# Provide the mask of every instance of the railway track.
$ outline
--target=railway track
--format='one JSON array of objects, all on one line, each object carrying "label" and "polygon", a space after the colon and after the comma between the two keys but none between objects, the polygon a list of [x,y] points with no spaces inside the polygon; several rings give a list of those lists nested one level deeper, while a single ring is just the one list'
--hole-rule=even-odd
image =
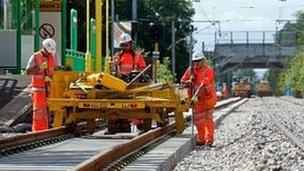
[{"label": "railway track", "polygon": [[[107,138],[100,136],[85,136],[75,137],[71,134],[69,129],[65,127],[54,129],[44,132],[23,135],[9,138],[0,141],[1,147],[0,169],[9,170],[98,170],[106,168],[109,169],[116,169],[135,159],[136,157],[148,151],[167,139],[175,132],[176,125],[174,121],[164,127],[155,129],[139,135],[134,135],[127,138]],[[239,100],[240,99],[236,98],[226,102],[221,101],[217,104],[216,109],[226,106]],[[85,129],[85,125],[79,125],[77,132],[81,132],[81,130]]]},{"label": "railway track", "polygon": [[[276,112],[270,109],[273,109],[273,105],[272,107],[271,104],[268,104],[262,99],[265,106],[269,109],[269,114],[270,112],[269,118],[274,124],[277,129],[293,144],[297,147],[303,152],[304,152],[304,143],[302,140],[304,136],[304,135],[300,135],[300,134],[295,131],[297,130],[301,130],[301,128],[297,125],[295,125],[289,122],[287,118],[283,116],[281,116]],[[294,104],[303,106],[300,104],[294,103]],[[290,102],[293,102],[289,100],[287,100]],[[282,98],[279,99],[283,100]]]}]

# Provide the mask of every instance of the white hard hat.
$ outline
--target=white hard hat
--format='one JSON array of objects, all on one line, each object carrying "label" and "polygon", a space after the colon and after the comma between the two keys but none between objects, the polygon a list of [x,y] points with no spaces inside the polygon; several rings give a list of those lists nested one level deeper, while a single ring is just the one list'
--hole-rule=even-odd
[{"label": "white hard hat", "polygon": [[56,45],[55,41],[51,38],[48,38],[42,41],[42,45],[48,52],[53,54],[54,56],[56,52]]},{"label": "white hard hat", "polygon": [[129,34],[125,33],[124,33],[120,36],[119,43],[119,44],[131,42],[132,40],[131,36]]},{"label": "white hard hat", "polygon": [[201,60],[202,59],[206,59],[205,55],[201,52],[194,52],[192,56],[192,61]]}]

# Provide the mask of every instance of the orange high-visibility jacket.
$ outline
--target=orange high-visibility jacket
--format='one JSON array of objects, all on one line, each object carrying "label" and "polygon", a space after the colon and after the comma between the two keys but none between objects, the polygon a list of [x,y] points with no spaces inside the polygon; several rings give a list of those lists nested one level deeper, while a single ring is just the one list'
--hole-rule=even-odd
[{"label": "orange high-visibility jacket", "polygon": [[47,61],[48,65],[48,69],[44,70],[35,71],[35,72],[32,77],[31,86],[34,87],[42,88],[46,86],[46,85],[44,81],[45,76],[49,76],[50,78],[53,76],[55,67],[56,67],[55,57],[52,55],[51,55],[48,57],[46,57],[41,51],[34,54],[34,58],[35,66],[39,65]]},{"label": "orange high-visibility jacket", "polygon": [[126,75],[131,73],[134,70],[141,70],[145,68],[146,66],[145,60],[139,52],[129,51],[131,52],[120,52],[117,56],[116,54],[117,59],[116,59],[120,67],[120,72],[122,75]]},{"label": "orange high-visibility jacket", "polygon": [[217,98],[215,89],[214,85],[215,81],[214,73],[213,69],[209,67],[205,64],[204,66],[197,68],[198,67],[188,68],[181,79],[181,83],[184,83],[190,79],[192,73],[194,77],[194,85],[193,90],[188,91],[190,98],[191,96],[191,92],[196,92],[197,88],[202,84],[204,85],[203,90],[199,95],[200,99],[196,105],[196,106],[199,105],[199,108],[204,110],[213,108],[217,101]]}]

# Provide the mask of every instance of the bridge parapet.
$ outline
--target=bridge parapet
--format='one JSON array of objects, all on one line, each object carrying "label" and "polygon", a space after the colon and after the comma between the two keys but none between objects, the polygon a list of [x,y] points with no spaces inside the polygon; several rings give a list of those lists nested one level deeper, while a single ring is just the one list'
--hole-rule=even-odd
[{"label": "bridge parapet", "polygon": [[269,43],[267,44],[220,44],[216,45],[215,50],[215,52],[216,56],[221,57],[221,56],[225,57],[242,58],[246,57],[253,58],[260,56],[276,57],[277,56],[290,56],[294,54],[297,50],[299,50],[300,46],[282,46],[278,44],[273,44]]},{"label": "bridge parapet", "polygon": [[[222,32],[221,39],[217,39],[217,43],[215,45],[214,56],[213,61],[217,67],[223,70],[228,69],[234,66],[242,67],[257,68],[265,68],[273,66],[278,67],[283,67],[285,59],[293,55],[303,47],[298,45],[296,39],[296,35],[294,32],[275,34],[275,32],[265,32],[236,32],[240,34],[235,34],[235,32],[226,32],[229,37],[228,39],[225,39],[225,32]],[[249,36],[255,33],[255,37]],[[263,35],[259,38],[258,35]],[[243,37],[240,36],[243,35]]]},{"label": "bridge parapet", "polygon": [[287,32],[267,31],[225,31],[223,32],[216,32],[215,35],[215,44],[267,44],[272,43],[284,45],[293,45],[297,44],[297,36],[296,32]]}]

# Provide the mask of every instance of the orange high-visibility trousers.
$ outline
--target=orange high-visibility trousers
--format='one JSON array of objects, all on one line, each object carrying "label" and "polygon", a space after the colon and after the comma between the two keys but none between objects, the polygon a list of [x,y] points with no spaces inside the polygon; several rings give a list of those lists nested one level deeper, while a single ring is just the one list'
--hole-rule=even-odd
[{"label": "orange high-visibility trousers", "polygon": [[214,109],[212,108],[213,109],[204,110],[197,112],[195,112],[194,117],[194,123],[196,127],[198,132],[197,135],[197,141],[200,142],[204,143],[207,142],[213,142],[214,140],[214,133],[215,125],[213,119],[213,115]]},{"label": "orange high-visibility trousers", "polygon": [[35,132],[40,131],[48,129],[48,119],[47,102],[46,95],[45,91],[34,91],[32,92],[33,108],[33,114],[32,131]]}]

